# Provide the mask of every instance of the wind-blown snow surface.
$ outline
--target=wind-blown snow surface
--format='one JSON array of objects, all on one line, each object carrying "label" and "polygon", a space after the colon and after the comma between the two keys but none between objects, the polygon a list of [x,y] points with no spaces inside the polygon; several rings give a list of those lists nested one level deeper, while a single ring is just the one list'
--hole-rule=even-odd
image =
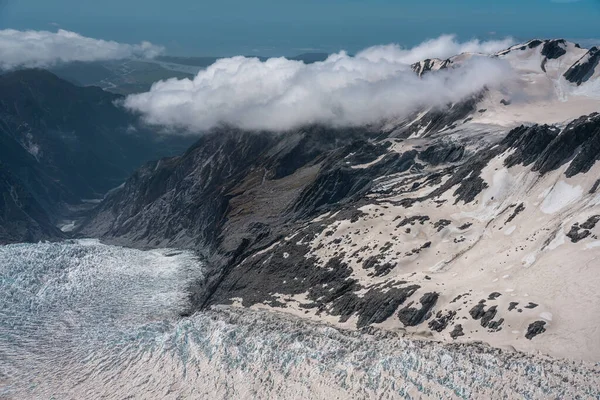
[{"label": "wind-blown snow surface", "polygon": [[481,345],[442,345],[431,342],[406,340],[391,332],[348,332],[271,313],[222,307],[184,319],[177,315],[186,309],[185,286],[202,273],[199,261],[191,253],[168,250],[143,251],[103,245],[91,239],[53,244],[25,244],[0,247],[0,398],[209,398],[213,399],[242,398],[461,398],[599,398],[600,367],[593,364],[565,362],[514,353],[506,353]]}]

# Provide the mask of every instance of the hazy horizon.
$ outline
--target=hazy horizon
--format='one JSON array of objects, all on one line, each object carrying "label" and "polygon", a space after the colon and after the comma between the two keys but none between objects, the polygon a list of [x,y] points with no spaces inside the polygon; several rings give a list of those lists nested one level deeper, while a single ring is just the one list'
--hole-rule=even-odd
[{"label": "hazy horizon", "polygon": [[595,43],[599,35],[596,27],[600,12],[600,2],[596,0],[538,0],[520,1],[512,0],[491,4],[470,0],[454,3],[435,0],[420,3],[379,0],[367,3],[352,0],[302,1],[304,2],[259,0],[250,4],[239,0],[228,0],[210,3],[187,0],[172,0],[167,8],[160,0],[118,2],[114,0],[99,2],[67,0],[44,1],[40,0],[0,0],[0,29],[35,30],[50,30],[65,29],[89,37],[126,43],[148,41],[166,48],[165,54],[181,56],[228,56],[237,55],[290,56],[308,52],[321,52],[330,53],[342,50],[353,52],[375,45],[394,43],[407,47],[413,46],[426,39],[453,32],[461,42],[472,39],[489,40],[512,36],[517,42],[535,38],[565,38],[586,44]]}]

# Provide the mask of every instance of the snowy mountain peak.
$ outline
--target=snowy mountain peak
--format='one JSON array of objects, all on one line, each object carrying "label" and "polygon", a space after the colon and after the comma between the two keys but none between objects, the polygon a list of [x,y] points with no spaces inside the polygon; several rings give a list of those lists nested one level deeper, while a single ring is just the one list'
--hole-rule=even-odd
[{"label": "snowy mountain peak", "polygon": [[527,42],[514,45],[505,50],[499,52],[495,55],[502,56],[511,53],[511,52],[535,50],[550,59],[556,59],[567,53],[570,48],[581,48],[579,44],[568,41],[564,39],[551,39],[545,40],[537,39],[533,39]]},{"label": "snowy mountain peak", "polygon": [[448,68],[453,62],[449,59],[444,60],[437,58],[432,59],[428,59],[412,64],[413,71],[419,75],[419,77],[423,76],[426,72],[442,70]]},{"label": "snowy mountain peak", "polygon": [[[588,50],[575,43],[563,39],[533,40],[513,46],[490,56],[509,64],[514,73],[513,79],[502,83],[502,89],[487,89],[473,109],[468,119],[471,123],[507,127],[513,127],[523,124],[543,123],[552,124],[563,124],[585,114],[590,114],[600,109],[600,69],[598,65],[600,61],[600,50],[595,47]],[[451,65],[455,68],[465,64],[476,55],[471,53],[464,53],[445,60],[427,60],[413,65],[413,69],[420,77],[426,72],[440,70]],[[447,131],[462,125],[459,120],[447,124]],[[421,129],[420,124],[415,124],[414,129]]]}]

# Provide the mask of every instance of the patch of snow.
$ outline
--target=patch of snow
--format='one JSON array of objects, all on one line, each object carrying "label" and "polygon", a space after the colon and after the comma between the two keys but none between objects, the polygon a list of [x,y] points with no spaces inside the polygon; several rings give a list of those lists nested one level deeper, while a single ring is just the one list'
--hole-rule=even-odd
[{"label": "patch of snow", "polygon": [[381,155],[374,160],[368,163],[357,165],[351,166],[352,169],[364,169],[376,164],[382,160],[387,154],[387,153]]},{"label": "patch of snow", "polygon": [[553,214],[561,210],[581,198],[583,194],[583,190],[581,186],[572,186],[563,181],[559,181],[554,186],[548,195],[544,199],[540,207],[541,211],[546,214]]},{"label": "patch of snow", "polygon": [[492,202],[496,202],[501,201],[510,193],[510,189],[513,184],[513,178],[509,172],[507,168],[503,168],[496,171],[495,170],[492,180],[489,190],[488,188],[483,196],[483,203],[487,205]]},{"label": "patch of snow", "polygon": [[595,242],[587,243],[586,245],[586,249],[591,249],[595,248],[600,247],[600,241],[593,241]]},{"label": "patch of snow", "polygon": [[536,254],[534,253],[526,256],[522,259],[523,263],[524,266],[527,267],[531,266],[536,260]]},{"label": "patch of snow", "polygon": [[443,261],[440,261],[433,266],[429,268],[430,271],[435,272],[442,270],[446,264],[446,262],[442,260]]},{"label": "patch of snow", "polygon": [[61,226],[60,227],[59,229],[63,232],[70,232],[74,230],[75,228],[75,221],[73,220]]},{"label": "patch of snow", "polygon": [[539,314],[540,317],[548,321],[552,321],[553,316],[552,313],[548,312],[543,312]]},{"label": "patch of snow", "polygon": [[327,212],[315,218],[311,221],[311,223],[320,222],[327,218],[331,213],[332,212]]},{"label": "patch of snow", "polygon": [[548,244],[547,248],[551,250],[554,250],[565,243],[565,240],[566,236],[561,225],[561,228],[556,234],[552,241]]},{"label": "patch of snow", "polygon": [[[99,204],[104,200],[101,198],[99,199],[82,199],[82,202],[89,204]],[[122,185],[115,189],[121,188],[125,185],[124,184]]]}]

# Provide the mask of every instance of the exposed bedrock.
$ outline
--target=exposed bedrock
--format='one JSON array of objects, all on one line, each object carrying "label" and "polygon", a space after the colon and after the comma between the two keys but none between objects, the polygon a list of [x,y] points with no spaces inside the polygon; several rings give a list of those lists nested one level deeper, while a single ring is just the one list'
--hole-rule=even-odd
[{"label": "exposed bedrock", "polygon": [[533,164],[532,169],[544,174],[557,169],[566,163],[571,161],[565,173],[568,178],[578,174],[587,172],[600,157],[600,114],[594,113],[588,116],[581,117],[568,124],[562,131],[555,127],[546,125],[534,125],[529,127],[523,126],[513,129],[501,143],[514,151],[505,159],[505,164],[508,168],[518,164],[527,166]]},{"label": "exposed bedrock", "polygon": [[431,320],[428,324],[429,328],[434,331],[438,332],[442,332],[454,318],[456,316],[456,312],[451,310],[445,313],[439,310],[434,319]]},{"label": "exposed bedrock", "polygon": [[540,53],[544,56],[549,59],[556,59],[566,54],[566,48],[567,44],[564,39],[552,39],[554,40],[549,40],[545,42]]},{"label": "exposed bedrock", "polygon": [[596,71],[596,69],[600,63],[600,49],[597,47],[592,47],[582,58],[565,72],[564,77],[566,80],[579,86],[589,80],[593,76]]},{"label": "exposed bedrock", "polygon": [[396,153],[388,154],[379,162],[367,168],[353,168],[346,165],[344,160],[345,154],[348,150],[344,149],[339,156],[332,159],[323,165],[317,177],[302,193],[293,206],[293,210],[304,216],[314,215],[318,211],[327,211],[331,206],[339,207],[363,197],[369,191],[375,178],[384,175],[407,171],[413,165],[417,152],[412,150],[401,154]]},{"label": "exposed bedrock", "polygon": [[525,337],[530,340],[534,338],[536,336],[546,331],[545,327],[546,323],[545,321],[536,321],[531,324],[528,327]]},{"label": "exposed bedrock", "polygon": [[505,159],[505,164],[508,168],[518,164],[529,165],[536,161],[543,152],[556,137],[561,130],[547,125],[535,125],[530,127],[522,126],[510,131],[502,143],[514,149],[514,152]]},{"label": "exposed bedrock", "polygon": [[451,335],[452,339],[456,339],[457,337],[464,336],[464,333],[463,328],[461,324],[457,324],[451,332],[450,333],[450,337]]},{"label": "exposed bedrock", "polygon": [[473,319],[477,320],[481,320],[481,327],[489,327],[492,329],[499,327],[503,322],[498,322],[491,326],[489,326],[492,321],[495,317],[497,313],[497,307],[496,305],[489,307],[486,311],[485,304],[485,300],[482,300],[470,310],[469,313]]},{"label": "exposed bedrock", "polygon": [[460,161],[464,154],[465,150],[464,146],[458,144],[441,142],[428,147],[423,151],[419,153],[419,158],[424,161],[432,165],[438,165],[446,163],[452,163]]},{"label": "exposed bedrock", "polygon": [[589,170],[600,157],[600,114],[595,113],[591,115],[582,117],[568,124],[566,128],[557,136],[551,142],[540,156],[534,165],[533,169],[543,174],[558,168],[572,158],[569,166],[565,172],[566,177],[571,177],[580,173],[588,172]]},{"label": "exposed bedrock", "polygon": [[435,292],[431,292],[423,295],[419,301],[421,305],[421,308],[412,307],[408,306],[400,310],[398,314],[398,317],[402,323],[406,326],[415,326],[420,324],[431,316],[431,310],[435,305],[438,299],[439,294]]}]

